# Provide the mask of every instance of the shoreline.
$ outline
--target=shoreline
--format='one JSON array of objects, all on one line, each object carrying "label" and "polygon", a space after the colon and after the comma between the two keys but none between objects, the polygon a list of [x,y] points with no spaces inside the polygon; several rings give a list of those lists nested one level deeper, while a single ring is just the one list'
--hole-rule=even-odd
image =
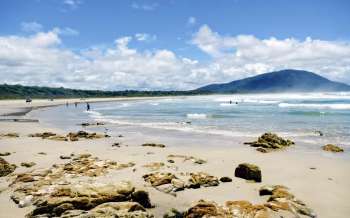
[{"label": "shoreline", "polygon": [[[0,133],[15,132],[20,134],[20,138],[0,138],[1,152],[11,152],[10,156],[2,157],[6,160],[19,166],[22,161],[32,161],[37,164],[31,168],[18,167],[14,173],[29,172],[33,169],[46,169],[54,164],[66,163],[70,160],[62,160],[58,156],[73,153],[89,153],[102,160],[108,159],[123,163],[134,162],[136,171],[131,168],[115,171],[110,171],[105,177],[101,177],[100,181],[118,181],[122,179],[130,180],[136,187],[147,191],[155,208],[146,210],[160,218],[169,208],[176,208],[180,210],[186,210],[195,202],[201,199],[212,200],[220,204],[230,200],[247,200],[253,203],[263,203],[266,199],[258,196],[257,190],[264,185],[285,185],[299,198],[317,213],[318,217],[346,217],[350,212],[347,201],[350,197],[349,178],[350,161],[336,158],[337,154],[332,154],[319,156],[314,154],[299,154],[292,151],[296,148],[291,147],[284,150],[263,154],[255,151],[255,149],[242,144],[242,139],[233,138],[230,146],[222,147],[220,141],[214,140],[210,137],[195,136],[202,139],[198,141],[194,138],[190,140],[173,136],[161,136],[166,133],[161,131],[151,134],[145,132],[123,131],[122,127],[118,128],[111,138],[107,138],[88,140],[80,140],[76,142],[66,142],[26,137],[31,133],[50,131],[61,134],[67,134],[66,130],[55,128],[49,128],[40,123],[10,122],[0,122]],[[198,189],[187,189],[177,193],[176,197],[166,194],[151,187],[141,178],[144,174],[156,172],[142,166],[154,162],[164,162],[166,167],[161,167],[159,171],[176,173],[205,172],[217,177],[228,176],[234,180],[229,183],[221,183],[215,187],[202,187]],[[13,217],[22,217],[32,209],[32,207],[19,208],[10,199],[13,189],[6,187],[6,177],[0,177],[1,184],[0,203],[0,211],[4,211],[0,216],[5,218],[7,214],[13,214]],[[233,176],[236,165],[244,162],[254,163],[261,168],[263,181],[259,183],[251,183]],[[167,158],[169,154],[184,155],[189,155],[206,160],[207,163],[199,165],[188,162],[177,161],[173,164],[167,163]],[[166,144],[166,148],[140,147],[145,142],[162,143]],[[103,132],[104,126],[81,128],[90,132]],[[120,142],[120,147],[112,147],[112,143]],[[38,152],[44,152],[48,155],[39,155]],[[117,135],[122,133],[121,139]]]}]

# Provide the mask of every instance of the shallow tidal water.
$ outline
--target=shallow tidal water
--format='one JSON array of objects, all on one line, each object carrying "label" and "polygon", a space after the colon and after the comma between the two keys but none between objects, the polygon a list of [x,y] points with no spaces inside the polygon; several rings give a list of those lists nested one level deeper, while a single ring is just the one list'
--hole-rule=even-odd
[{"label": "shallow tidal water", "polygon": [[[32,111],[29,116],[38,117],[42,123],[68,130],[74,130],[81,129],[79,123],[89,121],[100,121],[110,123],[105,131],[121,128],[130,132],[142,132],[146,134],[168,134],[174,138],[189,139],[206,136],[216,140],[229,140],[233,138],[255,138],[265,132],[274,132],[285,137],[289,137],[303,144],[306,150],[312,151],[327,143],[333,143],[345,147],[347,154],[350,147],[350,93],[306,93],[301,94],[269,94],[247,95],[218,95],[158,98],[142,100],[128,100],[115,102],[91,103],[91,111],[86,111],[86,104],[62,106]],[[323,132],[323,136],[319,136],[319,131]]]}]

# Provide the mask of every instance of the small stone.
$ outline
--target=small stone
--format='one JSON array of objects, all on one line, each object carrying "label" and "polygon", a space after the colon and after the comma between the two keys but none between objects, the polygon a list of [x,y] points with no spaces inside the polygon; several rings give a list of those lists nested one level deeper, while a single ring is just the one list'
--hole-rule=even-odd
[{"label": "small stone", "polygon": [[162,216],[164,217],[162,218],[182,218],[184,217],[184,213],[177,210],[178,209],[172,208]]},{"label": "small stone", "polygon": [[44,152],[40,152],[38,154],[42,155],[46,155],[48,154]]},{"label": "small stone", "polygon": [[8,156],[12,154],[9,152],[2,152],[4,153],[0,153],[0,156]]},{"label": "small stone", "polygon": [[232,178],[224,176],[225,177],[221,177],[220,180],[220,181],[224,183],[228,182],[232,182]]},{"label": "small stone", "polygon": [[60,159],[71,159],[71,156],[63,155],[62,156],[61,154]]},{"label": "small stone", "polygon": [[151,208],[152,206],[149,196],[148,192],[147,192],[143,190],[140,190],[133,192],[131,196],[132,200],[132,201],[137,202],[141,205],[146,208]]},{"label": "small stone", "polygon": [[147,147],[156,147],[163,148],[166,146],[163,144],[149,143],[145,143],[140,146]]},{"label": "small stone", "polygon": [[116,142],[118,143],[114,143],[113,142],[112,147],[120,147],[120,143]]},{"label": "small stone", "polygon": [[22,162],[20,165],[23,167],[27,167],[28,168],[32,167],[36,165],[36,163],[32,162]]}]

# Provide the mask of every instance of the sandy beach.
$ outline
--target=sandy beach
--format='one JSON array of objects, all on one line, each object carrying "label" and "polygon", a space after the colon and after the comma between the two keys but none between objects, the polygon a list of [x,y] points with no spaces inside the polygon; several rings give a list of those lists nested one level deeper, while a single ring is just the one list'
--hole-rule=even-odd
[{"label": "sandy beach", "polygon": [[[3,136],[0,140],[0,153],[10,152],[10,155],[2,157],[11,164],[18,165],[13,173],[1,178],[0,209],[0,217],[23,217],[36,207],[31,205],[20,208],[11,199],[15,188],[8,185],[15,179],[17,174],[31,172],[38,169],[47,169],[56,164],[68,163],[72,159],[61,159],[60,156],[68,156],[73,153],[76,155],[84,153],[88,153],[102,160],[111,160],[120,163],[126,163],[133,162],[133,166],[118,170],[110,170],[104,175],[100,175],[99,181],[107,182],[130,181],[136,188],[147,191],[154,207],[146,210],[155,217],[162,217],[170,208],[175,208],[180,211],[185,211],[200,199],[217,202],[221,206],[227,201],[247,200],[254,204],[264,204],[268,196],[259,196],[259,189],[264,185],[282,185],[288,187],[290,192],[301,200],[321,218],[341,218],[348,217],[350,213],[348,199],[350,199],[349,177],[350,161],[345,159],[337,158],[337,154],[324,152],[325,156],[312,153],[301,154],[293,151],[293,147],[297,147],[298,143],[284,150],[267,153],[258,152],[249,146],[242,144],[252,138],[233,138],[228,146],[221,146],[218,140],[211,140],[210,136],[205,134],[193,136],[193,140],[174,138],[157,133],[146,135],[142,133],[114,132],[111,138],[85,139],[77,141],[60,141],[44,139],[37,137],[28,137],[28,134],[47,132],[52,132],[62,135],[69,134],[65,129],[49,128],[41,124],[40,122],[20,122],[4,121],[0,122],[0,134],[13,133],[18,133],[19,137],[11,138]],[[174,193],[165,193],[153,187],[143,179],[143,175],[155,172],[170,172],[180,176],[195,172],[204,172],[217,178],[224,177],[232,177],[232,182],[220,183],[216,186],[192,189],[188,188]],[[1,114],[9,114],[37,108],[81,101],[77,99],[62,100],[51,102],[44,100],[39,100],[29,106],[22,101],[0,101]],[[253,182],[234,176],[235,168],[242,163],[251,163],[260,167],[262,175],[262,182]],[[175,161],[169,161],[169,155],[183,155],[195,157],[205,161],[205,163],[199,164],[179,158],[174,158]],[[164,144],[166,148],[140,146],[144,143],[159,143]],[[104,101],[118,101],[126,99],[89,99],[89,102]],[[28,168],[20,166],[22,162],[35,162],[35,166]],[[144,166],[155,162],[164,164],[153,169]],[[96,132],[103,133],[103,128],[110,124],[106,124]],[[295,217],[288,214],[284,217]],[[84,130],[91,131],[87,126]],[[124,137],[117,137],[120,133]],[[94,126],[94,131],[99,129]],[[26,119],[26,115],[20,117]],[[115,143],[119,143],[115,146],[111,146]]]}]

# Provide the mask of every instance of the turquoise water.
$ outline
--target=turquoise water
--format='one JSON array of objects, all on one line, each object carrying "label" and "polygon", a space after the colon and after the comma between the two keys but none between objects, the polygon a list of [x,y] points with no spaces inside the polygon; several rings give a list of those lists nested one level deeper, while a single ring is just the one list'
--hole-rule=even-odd
[{"label": "turquoise water", "polygon": [[[255,137],[265,132],[273,132],[309,143],[335,143],[350,148],[350,93],[313,93],[311,94],[283,94],[249,95],[219,95],[184,97],[144,100],[134,100],[118,102],[98,103],[91,104],[92,110],[88,112],[85,111],[85,105],[81,105],[77,108],[61,106],[50,110],[51,115],[54,110],[65,111],[61,118],[55,118],[57,123],[65,123],[69,120],[73,123],[86,118],[110,123],[116,125],[134,126],[145,128],[172,130],[176,131],[222,135],[226,137],[244,136]],[[322,131],[324,136],[320,137],[315,131]],[[41,117],[45,117],[45,113],[41,113]]]}]

